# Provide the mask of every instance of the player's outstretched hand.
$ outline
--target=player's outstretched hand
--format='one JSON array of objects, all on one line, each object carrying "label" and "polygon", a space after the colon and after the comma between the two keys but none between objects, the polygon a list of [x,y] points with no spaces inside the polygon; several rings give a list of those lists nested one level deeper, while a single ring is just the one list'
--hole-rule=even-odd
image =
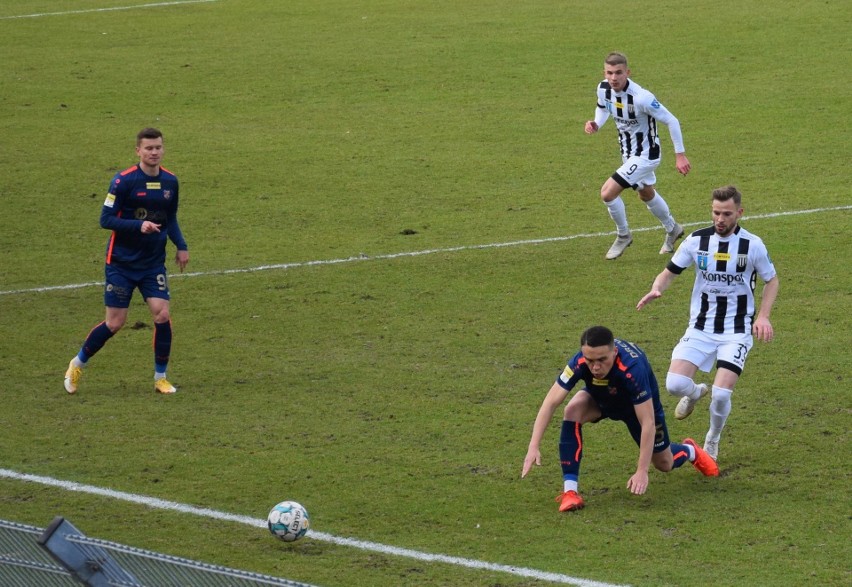
[{"label": "player's outstretched hand", "polygon": [[539,450],[530,449],[525,457],[521,475],[522,478],[526,476],[529,472],[534,464],[540,467],[541,463],[541,455]]},{"label": "player's outstretched hand", "polygon": [[647,489],[649,482],[649,477],[647,471],[635,473],[627,482],[627,489],[636,495],[643,495]]},{"label": "player's outstretched hand", "polygon": [[645,305],[654,300],[662,296],[662,292],[656,290],[652,290],[642,298],[637,304],[636,309],[641,310]]},{"label": "player's outstretched hand", "polygon": [[754,336],[759,340],[766,342],[770,342],[774,336],[774,330],[769,320],[765,318],[760,317],[756,318],[752,328]]}]

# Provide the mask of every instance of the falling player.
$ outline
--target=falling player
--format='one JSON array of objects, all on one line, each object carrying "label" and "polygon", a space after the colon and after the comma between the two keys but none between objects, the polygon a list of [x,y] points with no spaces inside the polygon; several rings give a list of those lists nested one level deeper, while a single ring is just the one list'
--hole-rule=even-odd
[{"label": "falling player", "polygon": [[705,476],[718,476],[718,466],[691,438],[680,444],[670,442],[656,379],[644,352],[632,343],[616,339],[608,328],[596,325],[582,333],[580,351],[570,360],[545,397],[536,417],[527,454],[524,460],[521,476],[525,477],[534,465],[541,465],[540,445],[545,431],[555,412],[575,386],[582,381],[585,386],[575,393],[564,408],[559,447],[559,453],[563,476],[563,490],[557,497],[560,512],[582,509],[585,503],[578,490],[579,470],[584,451],[582,425],[606,419],[622,421],[639,447],[639,453],[635,473],[627,480],[627,489],[634,494],[644,494],[649,484],[648,468],[652,464],[660,471],[667,472],[689,461]]}]

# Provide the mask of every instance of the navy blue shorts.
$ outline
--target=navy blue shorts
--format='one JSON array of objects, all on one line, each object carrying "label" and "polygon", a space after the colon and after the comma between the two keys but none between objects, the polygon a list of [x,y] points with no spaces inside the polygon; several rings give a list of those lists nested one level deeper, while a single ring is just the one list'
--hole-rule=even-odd
[{"label": "navy blue shorts", "polygon": [[155,269],[140,271],[119,268],[113,265],[105,265],[105,274],[104,304],[108,307],[121,308],[128,308],[131,300],[134,289],[138,289],[145,300],[152,298],[170,299],[167,274],[165,266]]},{"label": "navy blue shorts", "polygon": [[[629,412],[623,411],[610,411],[599,405],[603,415],[601,419],[606,418],[624,422],[636,444],[640,447],[641,437],[641,424],[633,411]],[[661,412],[655,412],[655,426],[656,430],[655,435],[653,452],[657,453],[665,450],[671,445],[664,414]]]}]

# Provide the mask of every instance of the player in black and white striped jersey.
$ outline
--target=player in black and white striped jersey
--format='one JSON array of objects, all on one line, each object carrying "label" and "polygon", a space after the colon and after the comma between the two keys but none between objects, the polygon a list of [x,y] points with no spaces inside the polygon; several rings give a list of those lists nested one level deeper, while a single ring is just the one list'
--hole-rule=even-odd
[{"label": "player in black and white striped jersey", "polygon": [[648,208],[662,224],[667,233],[660,254],[673,253],[675,241],[683,235],[683,228],[674,219],[666,202],[656,190],[655,170],[661,162],[661,151],[656,121],[664,123],[668,128],[676,155],[676,169],[685,176],[692,168],[685,152],[679,120],[659,102],[654,95],[629,78],[630,72],[625,54],[614,52],[605,57],[604,78],[597,88],[597,106],[594,119],[586,122],[584,130],[588,134],[595,134],[611,116],[616,124],[623,163],[603,185],[600,194],[617,229],[617,238],[606,254],[606,259],[616,259],[632,242],[624,204],[620,196],[625,189],[634,189]]},{"label": "player in black and white striped jersey", "polygon": [[[755,336],[766,343],[772,340],[774,333],[769,317],[779,289],[779,279],[763,240],[738,225],[743,212],[741,204],[742,195],[733,185],[713,190],[712,201],[713,226],[695,231],[684,240],[666,267],[656,278],[649,293],[638,302],[637,309],[660,297],[678,275],[691,265],[695,265],[696,273],[691,302],[689,327],[674,349],[666,383],[669,392],[681,398],[675,410],[676,419],[683,419],[690,415],[699,399],[708,393],[707,384],[696,384],[693,378],[698,369],[709,373],[715,359],[717,369],[712,388],[710,408],[710,426],[705,439],[704,449],[715,459],[718,454],[718,442],[731,408],[731,394],[740,376]],[[755,289],[758,276],[764,281],[760,308],[756,315]]]}]

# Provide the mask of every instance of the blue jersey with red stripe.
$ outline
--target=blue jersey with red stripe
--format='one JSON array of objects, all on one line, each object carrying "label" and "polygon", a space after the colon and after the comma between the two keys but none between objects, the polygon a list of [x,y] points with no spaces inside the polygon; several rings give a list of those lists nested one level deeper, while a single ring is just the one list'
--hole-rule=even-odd
[{"label": "blue jersey with red stripe", "polygon": [[[585,389],[590,394],[607,417],[620,416],[635,417],[635,405],[652,400],[655,414],[662,414],[663,410],[659,395],[658,383],[645,353],[633,343],[616,339],[614,343],[617,351],[616,359],[610,371],[604,379],[598,379],[593,376],[581,351],[572,357],[556,381],[569,392],[581,379],[585,384]],[[613,419],[624,419],[617,417]]]},{"label": "blue jersey with red stripe", "polygon": [[[187,245],[181,232],[177,218],[179,187],[177,176],[160,166],[158,176],[146,175],[137,164],[113,176],[101,213],[100,226],[112,231],[107,245],[106,264],[134,270],[144,270],[164,266],[167,240],[171,240],[179,250],[187,250]],[[160,225],[160,232],[147,234],[141,232],[142,223],[146,220]]]}]

